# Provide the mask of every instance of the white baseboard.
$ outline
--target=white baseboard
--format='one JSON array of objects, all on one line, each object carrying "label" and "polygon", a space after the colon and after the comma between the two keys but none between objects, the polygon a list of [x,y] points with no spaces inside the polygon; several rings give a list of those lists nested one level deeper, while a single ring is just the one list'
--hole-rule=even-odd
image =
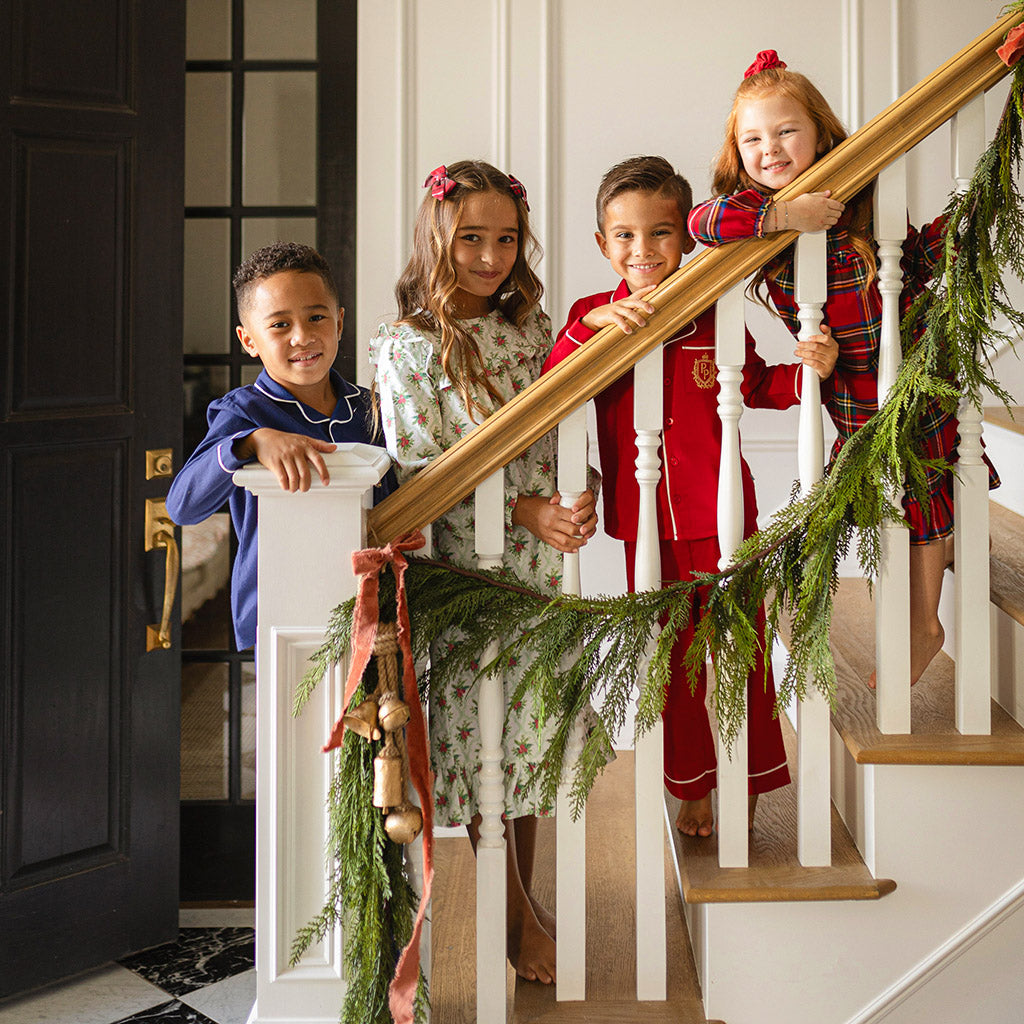
[{"label": "white baseboard", "polygon": [[853,1017],[846,1024],[878,1024],[894,1010],[954,962],[967,951],[1024,906],[1024,880],[1021,880],[971,921],[905,974]]}]

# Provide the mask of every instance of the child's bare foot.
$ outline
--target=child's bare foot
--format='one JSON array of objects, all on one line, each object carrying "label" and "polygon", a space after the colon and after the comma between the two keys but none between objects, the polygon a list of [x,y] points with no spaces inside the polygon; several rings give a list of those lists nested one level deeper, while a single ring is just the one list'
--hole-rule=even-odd
[{"label": "child's bare foot", "polygon": [[[944,631],[941,624],[936,623],[935,629],[925,634],[914,634],[911,638],[911,649],[910,653],[911,665],[910,681],[912,686],[916,683],[934,658],[942,648],[944,640]],[[872,672],[867,683],[868,687],[872,689],[876,689],[876,673]]]},{"label": "child's bare foot", "polygon": [[551,984],[555,981],[556,947],[553,938],[540,924],[533,912],[527,912],[525,918],[517,926],[510,922],[507,941],[507,956],[518,976],[530,981],[538,981],[544,984]]},{"label": "child's bare foot", "polygon": [[550,936],[553,940],[557,938],[556,929],[556,917],[531,894],[527,896],[540,925]]},{"label": "child's bare foot", "polygon": [[697,800],[687,801],[682,801],[676,820],[676,828],[685,835],[705,838],[711,836],[713,832],[713,822],[712,801],[710,791],[706,796]]},{"label": "child's bare foot", "polygon": [[758,800],[758,794],[748,794],[748,831],[753,831],[755,813]]}]

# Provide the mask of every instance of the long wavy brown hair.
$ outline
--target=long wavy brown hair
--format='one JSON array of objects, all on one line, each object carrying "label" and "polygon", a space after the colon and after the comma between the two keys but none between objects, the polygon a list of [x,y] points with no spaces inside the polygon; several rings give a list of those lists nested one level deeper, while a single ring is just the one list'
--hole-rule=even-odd
[{"label": "long wavy brown hair", "polygon": [[[440,201],[428,193],[419,208],[414,229],[413,252],[395,287],[400,323],[440,334],[440,357],[443,370],[459,392],[474,422],[478,412],[483,417],[504,403],[487,376],[476,341],[456,315],[457,272],[451,252],[467,197],[473,193],[492,192],[509,197],[515,205],[518,222],[518,250],[514,267],[492,296],[490,308],[499,310],[512,323],[520,328],[540,301],[544,288],[532,268],[541,250],[530,228],[526,200],[514,192],[509,176],[483,161],[461,161],[447,166],[447,175],[456,185]],[[485,393],[493,406],[489,409],[479,400]]]},{"label": "long wavy brown hair", "polygon": [[[737,140],[737,120],[740,103],[778,93],[803,105],[816,129],[820,149],[819,158],[847,138],[847,134],[841,122],[816,86],[804,75],[784,68],[772,67],[744,79],[737,90],[725,126],[725,139],[713,167],[712,190],[715,196],[726,195],[752,187],[763,193],[767,190],[748,176],[743,168]],[[848,203],[841,222],[847,229],[851,243],[868,267],[868,281],[876,275],[876,256],[871,237],[873,184],[863,189]],[[773,280],[787,260],[785,252],[764,266],[753,279],[749,292],[767,306],[767,301],[760,289],[765,282]]]}]

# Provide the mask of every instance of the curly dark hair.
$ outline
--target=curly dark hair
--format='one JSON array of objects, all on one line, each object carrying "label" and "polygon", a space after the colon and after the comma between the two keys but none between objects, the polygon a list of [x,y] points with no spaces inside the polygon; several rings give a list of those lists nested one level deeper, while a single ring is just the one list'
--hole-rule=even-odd
[{"label": "curly dark hair", "polygon": [[338,290],[328,263],[314,248],[299,243],[278,241],[257,250],[241,263],[235,272],[232,280],[239,316],[243,317],[250,307],[252,292],[261,281],[277,273],[292,270],[315,274],[320,277],[335,301],[339,301]]}]

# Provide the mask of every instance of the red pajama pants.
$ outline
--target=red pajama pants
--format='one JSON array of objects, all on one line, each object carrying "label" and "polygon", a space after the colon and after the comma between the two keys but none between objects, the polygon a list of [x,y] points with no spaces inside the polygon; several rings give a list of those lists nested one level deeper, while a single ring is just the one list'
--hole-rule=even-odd
[{"label": "red pajama pants", "polygon": [[[672,794],[683,801],[700,799],[716,786],[716,753],[706,705],[706,670],[702,664],[692,694],[684,663],[686,651],[693,637],[693,624],[700,615],[696,605],[689,626],[679,632],[671,653],[671,680],[663,713],[665,785]],[[748,680],[748,755],[749,793],[756,794],[779,788],[790,781],[779,720],[773,717],[775,693],[770,664],[765,678],[763,652]],[[703,538],[694,540],[660,540],[662,584],[689,579],[697,572],[717,572],[720,554],[717,538]],[[636,543],[625,541],[628,590],[634,592]],[[764,646],[764,613],[761,609],[758,626],[762,650]]]}]

